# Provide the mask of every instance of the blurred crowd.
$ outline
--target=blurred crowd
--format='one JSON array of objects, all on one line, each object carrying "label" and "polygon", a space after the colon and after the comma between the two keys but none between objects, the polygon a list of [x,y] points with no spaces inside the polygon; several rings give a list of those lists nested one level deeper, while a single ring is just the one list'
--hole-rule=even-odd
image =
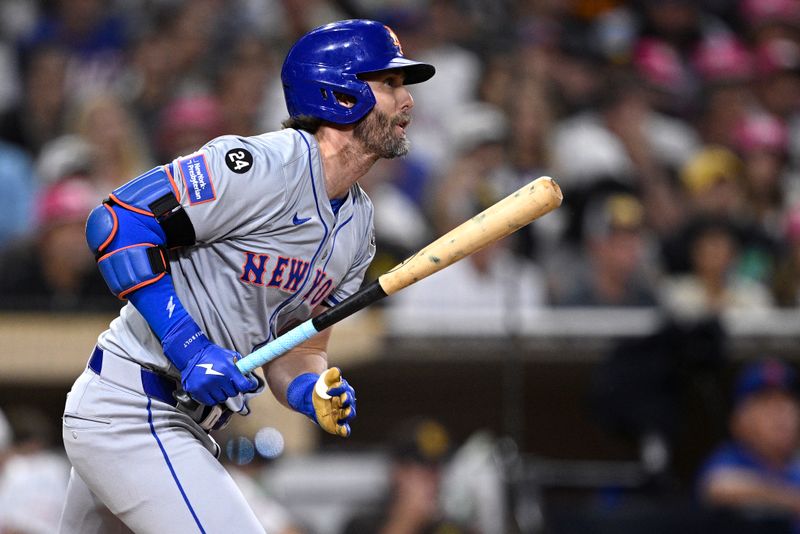
[{"label": "blurred crowd", "polygon": [[[487,287],[486,295],[497,295],[496,287],[513,287],[520,303],[530,306],[660,306],[672,313],[697,317],[726,310],[796,307],[800,296],[800,104],[800,3],[795,0],[511,0],[490,3],[471,0],[312,0],[135,0],[7,0],[0,5],[0,286],[2,307],[59,310],[111,310],[120,304],[108,298],[79,234],[86,212],[111,190],[154,166],[193,151],[218,134],[254,135],[279,128],[286,115],[279,76],[282,58],[292,42],[311,27],[339,18],[372,17],[393,26],[409,55],[435,64],[438,72],[430,82],[412,88],[416,103],[410,157],[380,163],[362,182],[376,204],[378,254],[369,276],[376,276],[435,237],[538,176],[554,175],[565,194],[564,207],[440,278],[437,288],[459,299],[450,287]],[[428,298],[427,306],[469,304]]]},{"label": "blurred crowd", "polygon": [[[386,306],[416,310],[472,310],[483,324],[503,324],[508,307],[656,307],[678,318],[701,321],[729,310],[792,309],[800,305],[800,0],[5,0],[0,3],[0,310],[115,311],[122,304],[110,295],[84,242],[86,214],[111,190],[155,166],[192,152],[219,134],[255,135],[277,129],[287,116],[280,80],[281,61],[292,42],[311,28],[341,18],[375,18],[393,27],[409,56],[436,65],[437,74],[431,81],[410,88],[415,100],[409,157],[379,162],[361,182],[375,204],[377,255],[368,275],[370,280],[446,231],[542,174],[554,177],[564,192],[565,205],[527,228],[389,299]],[[743,372],[732,402],[730,438],[698,472],[697,497],[725,505],[753,504],[787,511],[796,529],[800,510],[800,467],[793,455],[800,443],[800,418],[795,371],[775,360]],[[430,460],[420,444],[392,455],[388,490],[379,507],[351,520],[350,531],[406,531],[461,532],[435,507],[445,446]],[[13,485],[29,454],[51,452],[51,437],[18,438],[27,445],[13,448],[9,431],[0,423],[4,467],[0,483],[0,518],[20,506],[8,499],[28,495]],[[21,477],[52,489],[62,487],[66,467],[46,455],[40,478]],[[259,499],[265,518],[293,533],[303,531],[280,505]],[[632,417],[630,390],[614,389],[625,417]],[[51,532],[55,505],[47,501],[46,526],[30,532]],[[440,430],[429,425],[422,431],[436,444]]]}]

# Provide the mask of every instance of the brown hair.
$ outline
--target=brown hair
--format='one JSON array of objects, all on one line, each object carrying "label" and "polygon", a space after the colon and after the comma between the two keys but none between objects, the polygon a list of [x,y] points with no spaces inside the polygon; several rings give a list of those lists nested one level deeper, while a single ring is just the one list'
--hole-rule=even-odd
[{"label": "brown hair", "polygon": [[316,133],[322,124],[324,120],[306,115],[300,115],[295,117],[290,117],[281,123],[283,128],[288,128],[306,131],[312,134]]}]

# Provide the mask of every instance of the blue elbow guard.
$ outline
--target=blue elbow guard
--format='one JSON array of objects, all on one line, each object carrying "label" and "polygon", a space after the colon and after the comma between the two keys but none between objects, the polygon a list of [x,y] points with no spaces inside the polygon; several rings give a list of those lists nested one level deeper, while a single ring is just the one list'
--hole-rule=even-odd
[{"label": "blue elbow guard", "polygon": [[118,219],[116,214],[112,208],[107,204],[103,203],[92,210],[87,220],[86,227],[86,235],[87,243],[92,253],[96,256],[104,251],[115,237],[118,229]]},{"label": "blue elbow guard", "polygon": [[129,293],[159,280],[170,270],[164,245],[173,246],[193,244],[195,239],[194,230],[185,212],[177,201],[168,168],[158,167],[115,190],[107,201],[93,210],[89,216],[86,226],[86,237],[88,245],[97,258],[100,271],[112,292],[119,298],[123,298]]},{"label": "blue elbow guard", "polygon": [[[137,224],[136,218],[142,216],[114,211],[122,209],[104,204],[96,208],[90,213],[86,226],[86,236],[89,247],[97,258],[99,270],[112,292],[119,298],[123,298],[131,291],[160,279],[168,270],[165,251],[159,244],[164,238],[156,233],[157,225],[153,224],[154,228],[148,228],[147,224]],[[127,222],[123,225],[124,230],[120,232],[120,219]]]}]

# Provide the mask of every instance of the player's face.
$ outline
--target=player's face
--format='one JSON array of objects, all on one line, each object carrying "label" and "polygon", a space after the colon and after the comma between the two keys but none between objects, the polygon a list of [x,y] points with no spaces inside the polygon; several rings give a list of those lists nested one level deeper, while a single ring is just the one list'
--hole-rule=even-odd
[{"label": "player's face", "polygon": [[410,112],[414,105],[413,100],[409,92],[403,84],[404,76],[401,70],[390,70],[368,75],[364,77],[376,98],[376,104],[369,114],[355,126],[354,133],[355,138],[360,141],[367,151],[383,158],[389,159],[406,155],[409,150],[409,143],[405,131],[411,121],[411,116]]}]

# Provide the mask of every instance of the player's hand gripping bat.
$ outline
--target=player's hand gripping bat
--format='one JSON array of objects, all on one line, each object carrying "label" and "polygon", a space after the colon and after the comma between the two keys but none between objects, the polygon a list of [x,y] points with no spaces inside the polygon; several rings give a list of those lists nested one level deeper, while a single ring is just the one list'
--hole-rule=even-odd
[{"label": "player's hand gripping bat", "polygon": [[318,333],[371,304],[412,284],[507,236],[560,206],[563,197],[560,188],[551,177],[539,177],[442,236],[371,283],[338,304],[280,336],[236,362],[238,369],[246,374],[285,353]]}]

